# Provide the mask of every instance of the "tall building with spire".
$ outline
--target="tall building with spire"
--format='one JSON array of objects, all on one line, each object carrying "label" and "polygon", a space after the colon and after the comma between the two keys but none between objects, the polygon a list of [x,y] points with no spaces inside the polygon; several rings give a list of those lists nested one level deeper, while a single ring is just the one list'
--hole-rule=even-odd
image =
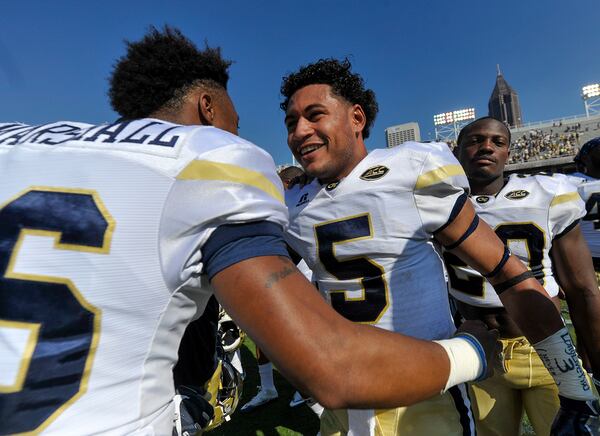
[{"label": "tall building with spire", "polygon": [[522,125],[522,118],[518,95],[516,91],[508,84],[501,73],[499,65],[497,65],[497,75],[494,89],[488,103],[489,115],[490,116],[504,122],[512,127],[517,127]]}]

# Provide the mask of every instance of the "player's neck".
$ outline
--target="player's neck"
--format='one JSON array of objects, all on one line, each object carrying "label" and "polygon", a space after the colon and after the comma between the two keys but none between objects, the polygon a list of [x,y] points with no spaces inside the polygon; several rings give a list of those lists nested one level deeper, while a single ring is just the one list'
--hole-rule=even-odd
[{"label": "player's neck", "polygon": [[494,179],[473,179],[469,178],[469,183],[472,195],[495,195],[503,188],[505,184],[505,180],[503,176],[500,176]]}]

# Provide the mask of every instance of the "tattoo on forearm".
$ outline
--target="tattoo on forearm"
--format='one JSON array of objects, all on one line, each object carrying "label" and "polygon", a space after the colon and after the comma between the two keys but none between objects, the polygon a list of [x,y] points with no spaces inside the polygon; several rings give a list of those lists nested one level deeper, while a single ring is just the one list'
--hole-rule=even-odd
[{"label": "tattoo on forearm", "polygon": [[292,265],[288,258],[280,256],[280,259],[284,265],[281,270],[274,273],[270,274],[265,284],[265,288],[270,288],[274,285],[279,281],[290,275],[298,272],[295,266]]}]

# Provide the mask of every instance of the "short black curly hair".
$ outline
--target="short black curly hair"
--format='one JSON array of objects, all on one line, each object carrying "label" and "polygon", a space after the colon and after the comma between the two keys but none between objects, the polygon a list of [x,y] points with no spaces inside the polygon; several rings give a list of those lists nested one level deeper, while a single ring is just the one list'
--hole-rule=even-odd
[{"label": "short black curly hair", "polygon": [[223,59],[219,47],[213,48],[206,45],[204,50],[200,50],[176,28],[167,26],[161,31],[152,26],[143,38],[136,42],[125,41],[128,53],[117,60],[109,80],[110,86],[108,93],[112,108],[125,119],[135,119],[147,117],[162,108],[177,109],[186,93],[194,86],[203,85],[226,90],[229,77],[228,71],[231,61]]},{"label": "short black curly hair", "polygon": [[366,116],[366,123],[362,133],[364,138],[368,138],[372,126],[378,112],[378,106],[375,94],[371,89],[365,89],[364,81],[360,75],[351,72],[352,65],[348,59],[339,60],[332,58],[320,59],[314,63],[302,66],[299,70],[284,77],[282,83],[280,91],[284,98],[280,106],[282,110],[286,112],[291,96],[299,89],[312,84],[325,84],[330,85],[334,94],[343,98],[351,104],[360,104]]}]

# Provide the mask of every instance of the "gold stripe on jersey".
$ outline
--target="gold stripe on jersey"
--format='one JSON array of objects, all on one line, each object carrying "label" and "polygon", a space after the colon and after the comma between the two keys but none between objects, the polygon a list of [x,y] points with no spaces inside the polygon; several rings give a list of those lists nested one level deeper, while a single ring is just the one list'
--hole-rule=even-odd
[{"label": "gold stripe on jersey", "polygon": [[575,192],[571,192],[569,193],[563,194],[555,196],[552,201],[550,205],[551,207],[559,204],[580,199],[579,193]]},{"label": "gold stripe on jersey", "polygon": [[194,160],[187,165],[177,176],[176,178],[180,180],[210,180],[225,181],[243,184],[254,187],[261,190],[268,195],[283,203],[284,199],[282,192],[275,184],[262,174],[256,171],[247,169],[236,165],[199,160]]},{"label": "gold stripe on jersey", "polygon": [[447,178],[454,176],[465,175],[464,171],[461,165],[446,165],[427,172],[419,176],[415,186],[415,190],[423,189],[424,188],[435,184]]}]

